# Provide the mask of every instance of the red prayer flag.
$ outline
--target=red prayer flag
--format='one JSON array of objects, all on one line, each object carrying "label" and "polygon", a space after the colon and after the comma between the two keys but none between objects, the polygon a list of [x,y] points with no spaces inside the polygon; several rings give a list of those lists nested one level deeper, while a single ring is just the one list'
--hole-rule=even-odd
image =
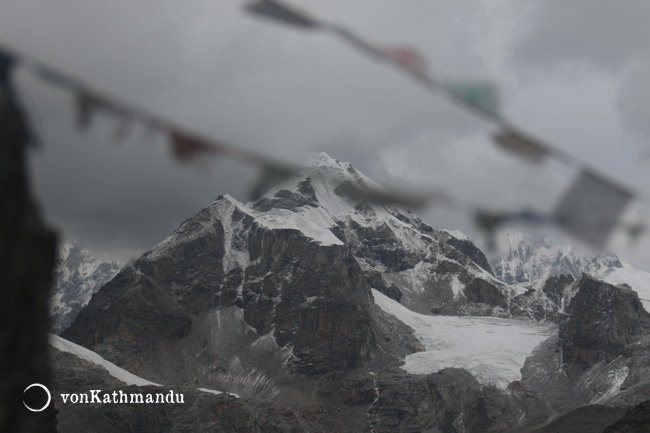
[{"label": "red prayer flag", "polygon": [[207,153],[221,153],[225,150],[222,145],[211,142],[205,140],[182,132],[177,130],[169,130],[169,137],[173,153],[176,158],[182,161],[187,161]]},{"label": "red prayer flag", "polygon": [[428,75],[426,62],[422,56],[416,51],[407,47],[392,47],[390,48],[382,48],[378,50],[386,57],[420,78],[428,78]]}]

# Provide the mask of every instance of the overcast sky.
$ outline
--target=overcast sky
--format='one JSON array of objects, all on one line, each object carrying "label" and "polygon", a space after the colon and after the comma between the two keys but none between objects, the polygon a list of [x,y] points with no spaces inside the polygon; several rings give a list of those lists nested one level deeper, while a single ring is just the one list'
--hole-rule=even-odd
[{"label": "overcast sky", "polygon": [[[285,28],[244,14],[240,0],[141,0],[136,2],[123,0],[0,0],[0,42],[18,49],[123,100],[211,136],[282,159],[295,160],[309,152],[322,151],[354,165],[383,184],[424,190],[442,188],[467,203],[507,208],[527,206],[549,211],[576,173],[552,163],[532,166],[496,149],[489,139],[493,129],[424,91],[386,65],[374,63],[328,35]],[[316,16],[348,26],[370,40],[383,45],[409,45],[420,50],[436,77],[492,80],[501,91],[502,111],[519,126],[576,156],[637,191],[650,196],[650,36],[650,2],[597,0],[287,0]],[[118,121],[107,115],[97,117],[88,131],[76,129],[73,96],[21,70],[16,77],[43,139],[43,147],[32,153],[33,181],[46,217],[69,239],[75,239],[99,255],[124,259],[138,255],[167,236],[186,218],[226,192],[244,201],[257,172],[230,160],[209,160],[188,166],[171,159],[164,137],[150,136],[136,124],[128,138],[117,143],[113,138]],[[468,215],[434,207],[419,212],[435,228],[460,229],[481,243]],[[616,238],[610,246],[637,267],[650,271],[650,241],[647,235],[632,249]],[[646,205],[633,204],[625,218],[649,218]]]}]

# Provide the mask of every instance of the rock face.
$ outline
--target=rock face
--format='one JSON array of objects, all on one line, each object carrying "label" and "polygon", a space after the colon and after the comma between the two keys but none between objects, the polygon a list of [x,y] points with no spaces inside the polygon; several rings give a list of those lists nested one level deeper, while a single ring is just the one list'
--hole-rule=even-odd
[{"label": "rock face", "polygon": [[574,284],[575,293],[566,312],[567,316],[561,323],[558,336],[547,341],[539,347],[534,355],[527,360],[522,372],[522,381],[528,388],[538,390],[543,399],[551,402],[556,410],[563,412],[587,404],[611,404],[621,406],[640,401],[650,385],[647,366],[650,343],[650,315],[643,308],[636,293],[630,289],[610,285],[585,274]]},{"label": "rock face", "polygon": [[65,244],[59,247],[57,263],[54,278],[54,285],[50,300],[51,331],[58,335],[70,325],[80,311],[90,300],[93,294],[118,273],[122,265],[117,261],[101,261],[94,257],[86,250],[75,244]]},{"label": "rock face", "polygon": [[372,431],[378,432],[413,431],[468,432],[506,431],[521,425],[534,425],[547,418],[551,414],[547,406],[536,398],[534,394],[522,388],[513,387],[506,392],[489,386],[482,386],[468,371],[461,369],[450,368],[425,376],[406,376],[402,374],[383,374],[375,382],[375,398],[370,402],[368,413]]},{"label": "rock face", "polygon": [[536,320],[548,320],[558,323],[562,322],[566,316],[566,307],[570,304],[571,299],[575,292],[575,280],[570,274],[563,274],[562,275],[549,277],[541,288],[529,288],[523,293],[517,295],[511,300],[510,309],[513,315],[527,317]]},{"label": "rock face", "polygon": [[625,408],[611,407],[603,405],[590,405],[579,408],[559,417],[544,427],[537,429],[529,433],[575,433],[596,432],[600,433],[607,427],[621,418],[626,412]]},{"label": "rock face", "polygon": [[602,433],[646,433],[650,432],[650,400],[646,400],[628,411],[623,417],[613,424],[605,429]]},{"label": "rock face", "polygon": [[626,284],[638,294],[646,311],[650,311],[650,274],[633,268],[613,254],[593,251],[570,244],[567,239],[556,234],[542,233],[526,233],[507,231],[501,235],[499,256],[492,258],[492,266],[497,277],[512,286],[518,292],[511,300],[510,307],[511,313],[516,316],[525,316],[535,320],[547,319],[559,324],[566,315],[569,304],[577,289],[573,282],[579,280],[585,272],[595,278],[615,285]]},{"label": "rock face", "polygon": [[153,343],[159,339],[171,340],[185,338],[192,328],[192,317],[220,307],[237,306],[243,310],[244,321],[261,336],[271,333],[279,347],[292,346],[293,352],[292,365],[300,371],[316,373],[362,366],[368,361],[374,344],[369,315],[369,286],[348,248],[340,244],[321,245],[294,229],[271,230],[259,224],[231,198],[223,197],[185,222],[170,239],[136,261],[133,267],[122,272],[97,294],[64,336],[89,347],[112,345],[121,352],[130,350],[121,346],[121,341],[135,335]]},{"label": "rock face", "polygon": [[636,293],[631,290],[606,284],[586,275],[579,281],[578,290],[568,309],[569,318],[560,329],[560,338],[562,342],[562,361],[578,372],[582,373],[600,362],[608,363],[621,356],[630,356],[634,343],[638,342],[640,337],[650,334],[650,314],[644,310]]}]

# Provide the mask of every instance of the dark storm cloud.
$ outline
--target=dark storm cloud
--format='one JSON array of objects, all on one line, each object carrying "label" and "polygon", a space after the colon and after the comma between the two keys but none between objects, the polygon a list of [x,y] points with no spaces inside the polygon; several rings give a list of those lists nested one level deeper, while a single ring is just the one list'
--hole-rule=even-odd
[{"label": "dark storm cloud", "polygon": [[[537,205],[548,208],[572,174],[557,175],[550,167],[533,168],[495,150],[488,141],[489,128],[436,97],[429,95],[391,68],[365,58],[327,35],[296,31],[244,15],[239,0],[177,2],[154,0],[110,2],[63,0],[54,4],[36,0],[5,1],[0,19],[0,40],[58,67],[119,98],[215,138],[284,159],[297,161],[307,152],[324,151],[341,160],[347,160],[382,183],[421,190],[443,188],[469,202],[499,206]],[[97,250],[125,257],[145,250],[168,235],[181,222],[220,194],[229,193],[243,202],[257,172],[228,160],[209,160],[196,168],[179,165],[169,156],[163,136],[151,143],[138,128],[121,146],[110,139],[114,120],[104,115],[85,134],[75,130],[71,96],[22,73],[21,90],[30,97],[47,135],[44,150],[33,157],[35,186],[48,216],[69,236]],[[395,1],[289,0],[293,4],[317,16],[352,27],[368,39],[387,46],[407,44],[416,48],[427,58],[436,78],[491,78],[504,89],[504,109],[539,135],[564,143],[582,139],[561,109],[569,106],[565,94],[557,90],[576,85],[549,75],[527,82],[525,66],[572,57],[571,46],[556,48],[559,35],[578,29],[585,40],[593,33],[587,19],[558,2],[501,0],[497,2],[414,0],[407,4]],[[436,227],[459,228],[476,237],[468,217],[433,207],[424,213]],[[587,95],[595,88],[598,104],[578,98],[570,110],[607,115],[612,106],[597,81],[582,89]],[[615,43],[593,58],[592,64],[617,63]],[[608,122],[602,122],[588,137],[620,139],[619,131],[609,132]],[[612,171],[619,173],[630,160],[622,160]],[[643,113],[627,97],[630,112]]]},{"label": "dark storm cloud", "polygon": [[614,2],[606,0],[574,0],[570,1],[552,0],[531,0],[534,10],[527,15],[528,20],[527,25],[519,28],[526,29],[515,44],[517,48],[517,57],[539,67],[554,63],[583,61],[591,63],[599,69],[622,69],[627,62],[638,57],[645,57],[650,51],[647,41],[649,33],[647,18],[650,14],[650,3],[643,0],[631,0],[623,2]]},{"label": "dark storm cloud", "polygon": [[[529,124],[544,136],[626,185],[640,192],[640,202],[631,206],[627,218],[647,220],[650,188],[650,176],[642,156],[648,153],[650,134],[647,120],[650,116],[650,46],[646,42],[650,37],[650,28],[647,24],[647,18],[650,14],[650,3],[636,0],[616,3],[604,0],[544,1],[533,0],[525,2],[506,2],[522,12],[513,37],[506,44],[509,48],[508,67],[518,82],[518,91],[513,95],[510,111],[521,122]],[[650,241],[644,235],[635,248],[625,247],[621,237],[612,243],[640,267],[646,268],[650,254]]]},{"label": "dark storm cloud", "polygon": [[532,0],[533,12],[526,15],[525,24],[520,26],[520,38],[513,42],[515,62],[529,75],[552,74],[562,70],[578,77],[595,73],[609,73],[619,81],[619,91],[617,97],[618,112],[624,125],[631,130],[650,139],[650,130],[647,119],[650,115],[650,46],[647,42],[650,38],[650,27],[647,22],[650,15],[650,3],[642,0],[632,0],[624,2],[613,2],[606,0],[577,0],[571,1],[549,0]]},{"label": "dark storm cloud", "polygon": [[618,95],[618,105],[624,123],[626,127],[640,135],[644,143],[645,150],[644,154],[646,158],[650,153],[650,147],[647,143],[650,138],[650,93],[650,53],[646,58],[633,61],[628,64],[624,72]]},{"label": "dark storm cloud", "polygon": [[[65,238],[78,240],[85,246],[99,252],[113,251],[122,257],[138,254],[163,239],[185,219],[220,195],[228,193],[243,199],[256,174],[250,168],[230,160],[207,159],[197,164],[179,164],[172,157],[165,137],[159,134],[154,136],[140,126],[135,125],[124,140],[115,139],[114,132],[120,120],[106,115],[96,115],[88,131],[75,130],[75,114],[69,95],[52,89],[39,83],[34,83],[30,87],[29,98],[40,102],[36,114],[45,145],[31,154],[33,181],[47,217],[62,233]],[[20,81],[31,81],[28,77]]]},{"label": "dark storm cloud", "polygon": [[[379,151],[399,144],[415,133],[428,130],[457,131],[473,130],[479,125],[444,102],[425,93],[386,65],[378,65],[327,36],[295,32],[243,15],[240,1],[190,2],[181,7],[172,2],[112,3],[64,1],[52,6],[33,0],[8,3],[0,20],[0,38],[18,48],[124,100],[212,136],[280,158],[297,159],[308,151],[326,151],[339,158],[352,161],[364,171],[379,172]],[[46,149],[33,157],[34,180],[48,216],[70,236],[96,249],[143,250],[163,238],[185,218],[220,194],[229,193],[243,201],[256,173],[225,160],[208,162],[198,170],[178,165],[169,158],[160,137],[154,145],[146,146],[139,130],[120,146],[110,141],[111,118],[102,115],[88,132],[75,131],[71,96],[26,76],[21,78],[22,89],[36,107],[46,136]],[[377,43],[413,45],[451,73],[478,72],[482,66],[460,19],[465,1],[453,6],[419,1],[414,8],[396,9],[393,1],[383,1],[370,5],[336,2],[304,4],[311,12],[352,25]],[[427,25],[411,25],[414,19]]]}]

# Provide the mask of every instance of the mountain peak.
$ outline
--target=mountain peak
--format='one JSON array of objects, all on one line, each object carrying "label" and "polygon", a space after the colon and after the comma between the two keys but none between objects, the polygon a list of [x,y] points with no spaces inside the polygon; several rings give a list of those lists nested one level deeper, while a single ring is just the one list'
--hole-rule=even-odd
[{"label": "mountain peak", "polygon": [[315,152],[307,155],[306,159],[306,163],[308,166],[325,165],[340,165],[339,161],[331,156],[325,152]]},{"label": "mountain peak", "polygon": [[[387,192],[382,186],[354,168],[352,164],[334,159],[325,153],[311,153],[307,159],[308,166],[290,178],[279,183],[269,190],[259,199],[253,202],[249,202],[246,206],[259,211],[268,211],[274,208],[296,211],[302,207],[324,207],[334,219],[340,219],[349,214],[359,213],[360,203],[351,197],[360,192],[382,193]],[[387,206],[366,204],[365,208],[369,210],[385,209]]]},{"label": "mountain peak", "polygon": [[554,277],[564,274],[570,274],[576,281],[585,272],[601,278],[613,269],[623,267],[619,258],[613,254],[597,252],[571,244],[563,237],[547,233],[535,232],[519,232],[510,230],[503,233],[499,242],[501,251],[500,257],[492,264],[496,274],[500,279],[509,284],[519,285],[525,288],[531,288],[540,289],[549,277]]},{"label": "mountain peak", "polygon": [[[251,265],[254,261],[247,238],[265,236],[272,238],[299,235],[307,242],[326,247],[345,247],[358,259],[362,269],[370,275],[372,287],[427,315],[433,312],[450,314],[465,310],[467,304],[480,303],[482,307],[470,310],[474,314],[498,311],[494,314],[507,315],[508,288],[494,277],[493,272],[483,253],[461,233],[433,229],[410,211],[393,205],[351,197],[346,188],[354,188],[358,191],[381,192],[385,189],[353,167],[350,163],[339,161],[324,153],[310,155],[311,165],[273,188],[257,201],[243,204],[229,196],[221,196],[210,205],[187,220],[169,237],[144,255],[143,259],[150,261],[174,255],[209,238],[223,238],[224,252],[222,266],[225,273]],[[433,300],[427,293],[433,291],[441,295]]]}]

